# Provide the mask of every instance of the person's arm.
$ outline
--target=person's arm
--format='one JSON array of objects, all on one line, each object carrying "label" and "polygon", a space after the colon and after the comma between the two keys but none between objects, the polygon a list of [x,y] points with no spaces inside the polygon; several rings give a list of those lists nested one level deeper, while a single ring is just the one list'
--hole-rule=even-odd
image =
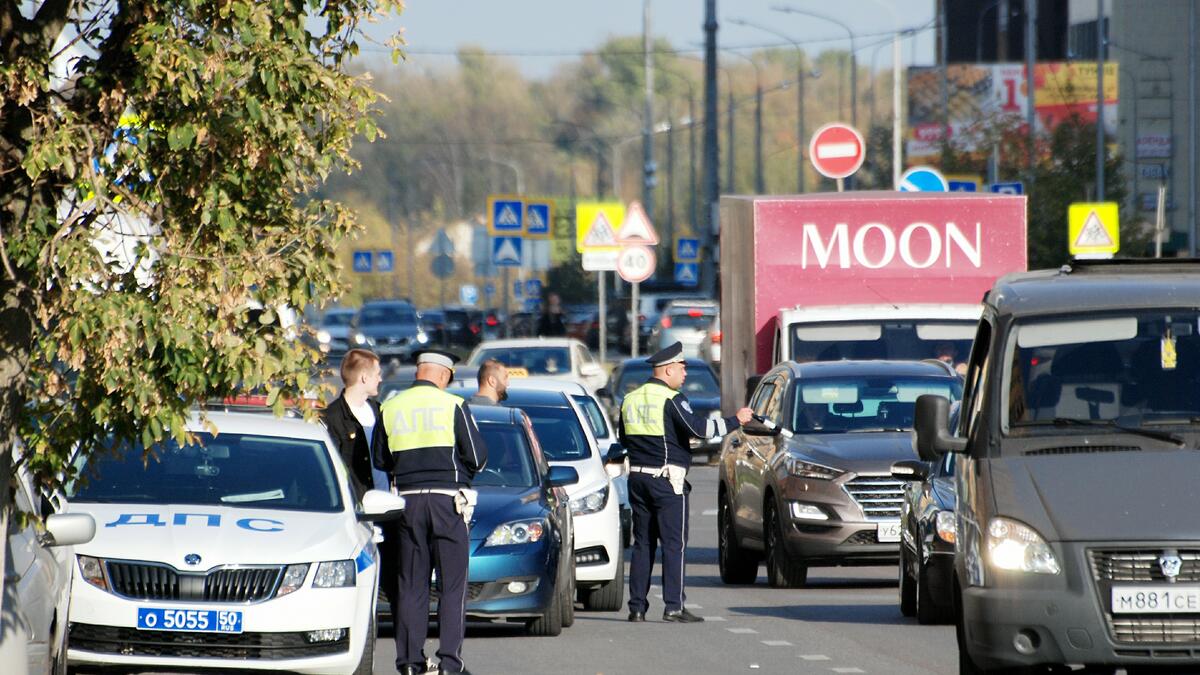
[{"label": "person's arm", "polygon": [[673,419],[693,436],[699,438],[710,438],[722,436],[740,427],[741,423],[737,415],[728,417],[715,419],[698,416],[694,413],[686,396],[680,394],[668,400],[666,410],[667,416]]},{"label": "person's arm", "polygon": [[455,418],[456,453],[458,458],[470,473],[472,478],[487,465],[487,449],[474,419],[470,412],[469,404],[465,402],[456,409]]},{"label": "person's arm", "polygon": [[390,450],[387,428],[384,419],[384,414],[381,406],[378,410],[377,428],[381,430],[380,436],[382,440],[378,449],[373,448],[371,453],[371,462],[373,467],[386,473],[391,474],[395,464],[394,458]]}]

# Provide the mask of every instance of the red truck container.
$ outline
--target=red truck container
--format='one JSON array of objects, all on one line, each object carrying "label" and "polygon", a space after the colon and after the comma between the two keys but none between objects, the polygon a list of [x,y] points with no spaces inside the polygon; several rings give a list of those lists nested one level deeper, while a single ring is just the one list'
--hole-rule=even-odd
[{"label": "red truck container", "polygon": [[722,404],[727,414],[745,402],[747,377],[763,373],[782,359],[823,360],[842,358],[932,358],[947,342],[958,348],[957,360],[965,361],[982,297],[1000,275],[1027,269],[1025,197],[993,194],[864,191],[783,196],[730,196],[721,198]]}]

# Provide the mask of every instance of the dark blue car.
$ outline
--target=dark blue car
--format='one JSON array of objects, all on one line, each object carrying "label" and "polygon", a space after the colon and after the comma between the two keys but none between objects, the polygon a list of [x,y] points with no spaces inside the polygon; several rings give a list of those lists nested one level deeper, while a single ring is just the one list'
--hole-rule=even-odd
[{"label": "dark blue car", "polygon": [[[720,388],[717,376],[708,363],[700,359],[689,358],[684,361],[687,368],[687,378],[681,390],[687,397],[694,412],[702,417],[719,416],[721,407]],[[608,385],[596,393],[608,403],[610,416],[615,424],[620,419],[619,411],[625,396],[646,382],[652,373],[652,368],[642,357],[623,360],[612,372]],[[693,439],[690,444],[693,455],[710,456],[720,452],[720,440],[706,439]]]},{"label": "dark blue car", "polygon": [[500,620],[525,623],[530,635],[556,636],[574,620],[575,580],[570,502],[564,487],[578,481],[577,471],[569,467],[549,467],[527,416],[519,409],[475,405],[471,409],[488,449],[487,467],[474,478],[473,485],[479,494],[470,529],[471,552],[466,613],[469,620]]}]

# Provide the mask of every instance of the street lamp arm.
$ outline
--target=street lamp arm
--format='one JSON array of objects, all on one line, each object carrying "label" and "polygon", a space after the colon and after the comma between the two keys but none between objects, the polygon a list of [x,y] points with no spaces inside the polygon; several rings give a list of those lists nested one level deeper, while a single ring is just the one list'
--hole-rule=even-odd
[{"label": "street lamp arm", "polygon": [[856,36],[848,25],[837,19],[821,14],[785,5],[775,5],[770,8],[775,11],[787,13],[797,14],[826,21],[834,24],[846,31],[851,43],[851,51],[855,50],[854,44]]}]

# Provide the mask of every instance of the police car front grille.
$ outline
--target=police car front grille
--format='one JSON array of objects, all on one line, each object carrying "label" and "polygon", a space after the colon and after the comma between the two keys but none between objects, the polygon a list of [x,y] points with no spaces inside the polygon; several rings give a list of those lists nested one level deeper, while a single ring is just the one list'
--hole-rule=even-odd
[{"label": "police car front grille", "polygon": [[165,657],[258,660],[268,661],[323,656],[349,652],[348,631],[340,640],[310,643],[304,632],[249,632],[237,634],[202,633],[141,630],[130,628],[73,623],[69,627],[69,647],[87,652],[128,656],[161,656]]},{"label": "police car front grille", "polygon": [[859,506],[868,520],[892,520],[899,519],[904,498],[903,483],[889,476],[858,476],[845,484],[845,489]]},{"label": "police car front grille", "polygon": [[[1143,549],[1088,550],[1093,576],[1097,582],[1167,582],[1158,561],[1164,552],[1163,548]],[[1176,552],[1182,562],[1176,582],[1200,582],[1200,549],[1181,549]]]},{"label": "police car front grille", "polygon": [[274,596],[284,570],[284,566],[239,567],[220,568],[204,573],[183,573],[165,564],[117,561],[107,561],[109,581],[115,594],[132,599],[167,600],[182,600],[196,602],[252,603],[266,600]]}]

